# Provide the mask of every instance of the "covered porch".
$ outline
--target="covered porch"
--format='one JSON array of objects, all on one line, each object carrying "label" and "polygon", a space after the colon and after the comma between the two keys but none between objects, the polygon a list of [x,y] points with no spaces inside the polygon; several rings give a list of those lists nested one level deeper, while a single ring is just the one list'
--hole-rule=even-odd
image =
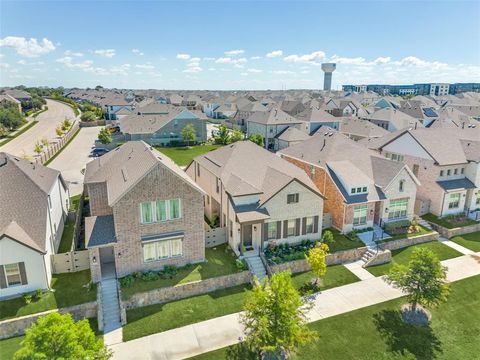
[{"label": "covered porch", "polygon": [[[265,210],[253,209],[244,207],[241,211],[237,211],[236,216],[236,220],[239,225],[238,229],[239,233],[239,250],[242,255],[256,254],[263,249],[265,227],[264,225],[266,220],[270,219],[269,213]],[[236,210],[240,210],[238,206]]]}]

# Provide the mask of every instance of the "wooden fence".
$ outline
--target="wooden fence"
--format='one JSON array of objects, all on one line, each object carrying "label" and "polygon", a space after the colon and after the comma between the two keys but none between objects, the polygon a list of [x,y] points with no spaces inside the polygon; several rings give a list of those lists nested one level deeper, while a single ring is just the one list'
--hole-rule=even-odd
[{"label": "wooden fence", "polygon": [[35,158],[36,163],[44,164],[46,162],[62,149],[75,134],[79,129],[79,125],[78,121],[75,121],[70,128],[57,142],[51,143],[47,146],[43,148],[43,152]]},{"label": "wooden fence", "polygon": [[78,251],[70,251],[65,253],[57,254],[52,255],[53,271],[56,274],[61,273],[76,272],[88,269],[90,268],[88,250],[82,250]]},{"label": "wooden fence", "polygon": [[205,227],[205,247],[209,248],[217,246],[223,244],[227,242],[226,232],[226,228],[217,228],[211,229],[208,225],[206,226]]}]

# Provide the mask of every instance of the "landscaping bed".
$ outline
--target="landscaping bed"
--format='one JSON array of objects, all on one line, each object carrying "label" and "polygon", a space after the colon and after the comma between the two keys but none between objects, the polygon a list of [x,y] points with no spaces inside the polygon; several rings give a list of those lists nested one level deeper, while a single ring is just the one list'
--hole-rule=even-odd
[{"label": "landscaping bed", "polygon": [[[227,244],[223,244],[212,248],[206,248],[205,251],[206,262],[187,266],[180,268],[176,268],[171,266],[160,272],[136,273],[130,276],[119,279],[122,286],[122,298],[127,299],[135,293],[143,292],[159,288],[179,285],[214,277],[237,273],[245,270],[245,264],[238,262],[236,256]],[[130,287],[127,283],[131,281]]]},{"label": "landscaping bed", "polygon": [[40,298],[33,295],[30,303],[27,304],[25,298],[21,297],[0,301],[0,320],[12,318],[64,307],[90,302],[96,300],[96,284],[87,285],[91,283],[90,270],[85,270],[80,272],[60,274],[56,274],[52,276],[52,282],[51,286],[54,291],[50,291],[44,292]]},{"label": "landscaping bed", "polygon": [[216,144],[212,145],[200,145],[188,147],[155,147],[156,149],[164,154],[173,160],[177,165],[181,166],[185,166],[189,165],[192,160],[196,157],[204,154],[208,152],[217,149],[223,145],[219,145]]},{"label": "landscaping bed", "polygon": [[473,220],[469,218],[463,214],[457,215],[450,215],[440,218],[430,213],[422,216],[423,219],[443,227],[450,229],[458,227],[462,227],[472,225],[478,224],[478,222]]},{"label": "landscaping bed", "polygon": [[390,263],[368,267],[366,270],[373,274],[375,276],[379,276],[386,275],[390,270],[394,263],[404,264],[405,265],[409,262],[412,253],[415,248],[420,247],[426,248],[434,252],[438,257],[440,261],[460,256],[464,255],[463,254],[437,241],[429,242],[404,248],[395,250],[392,251],[392,262]]},{"label": "landscaping bed", "polygon": [[475,252],[480,252],[480,231],[472,233],[456,236],[450,239],[450,240]]},{"label": "landscaping bed", "polygon": [[408,227],[404,227],[395,231],[389,232],[388,233],[391,237],[387,239],[380,240],[378,243],[382,243],[406,238],[411,238],[432,233],[433,231],[426,228],[420,225],[417,226],[419,227],[418,231],[410,232],[408,232]]},{"label": "landscaping bed", "polygon": [[[477,338],[480,331],[480,309],[478,305],[480,289],[480,276],[475,276],[451,284],[452,292],[447,302],[431,310],[432,320],[430,326],[422,327],[407,325],[401,320],[400,307],[406,300],[402,298],[386,302],[314,322],[308,325],[321,335],[316,341],[299,349],[298,353],[291,357],[296,360],[315,359],[337,359],[348,360],[367,359],[371,360],[452,359],[477,359],[480,352],[480,343]],[[235,359],[232,355],[239,346],[235,345],[229,348],[224,348],[191,358],[197,360],[212,360]]]}]

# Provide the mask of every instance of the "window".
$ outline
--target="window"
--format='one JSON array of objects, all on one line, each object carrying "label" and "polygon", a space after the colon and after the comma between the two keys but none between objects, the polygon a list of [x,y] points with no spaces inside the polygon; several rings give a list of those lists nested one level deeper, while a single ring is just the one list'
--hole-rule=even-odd
[{"label": "window", "polygon": [[440,170],[440,177],[443,177],[444,175],[444,170]]},{"label": "window", "polygon": [[356,192],[356,188],[352,188],[351,191],[352,194],[355,194]]},{"label": "window", "polygon": [[391,200],[390,202],[388,218],[390,220],[403,218],[407,216],[408,203],[408,199],[399,199],[397,200]]},{"label": "window", "polygon": [[307,217],[306,220],[305,224],[306,226],[305,231],[307,234],[314,233],[314,217]]},{"label": "window", "polygon": [[362,191],[365,192],[367,192],[367,187],[363,187]]},{"label": "window", "polygon": [[160,260],[175,257],[182,256],[183,252],[182,240],[180,237],[175,239],[166,240],[158,241],[154,241],[143,244],[143,250],[144,262],[147,262]]},{"label": "window", "polygon": [[419,170],[419,166],[418,164],[414,164],[413,167],[412,171],[415,176],[417,177],[418,175]]},{"label": "window", "polygon": [[458,168],[455,168],[454,171],[454,175],[457,175],[458,173]]},{"label": "window", "polygon": [[154,201],[144,202],[140,204],[140,223],[145,224],[153,223],[170,220],[173,220],[181,218],[181,199],[172,199],[170,200],[160,200]]},{"label": "window", "polygon": [[448,209],[455,209],[459,207],[460,199],[460,193],[453,193],[455,194],[450,194],[449,201]]},{"label": "window", "polygon": [[466,169],[462,168],[461,169],[461,174],[464,174],[464,170]]},{"label": "window", "polygon": [[400,180],[399,185],[399,192],[404,192],[404,188],[405,180]]},{"label": "window", "polygon": [[11,263],[13,264],[8,264],[4,265],[5,274],[7,286],[13,286],[20,285],[22,284],[20,272],[19,265],[18,263]]},{"label": "window", "polygon": [[288,194],[287,197],[287,204],[294,203],[298,203],[299,201],[299,194],[297,193],[293,194]]},{"label": "window", "polygon": [[278,231],[277,226],[277,222],[268,222],[267,224],[266,222],[267,228],[267,240],[277,239],[277,232]]},{"label": "window", "polygon": [[356,193],[361,193],[362,192],[362,188],[361,187],[357,187],[356,191],[358,192]]},{"label": "window", "polygon": [[219,193],[219,178],[216,178],[216,192]]},{"label": "window", "polygon": [[480,192],[477,192],[476,205],[480,205]]},{"label": "window", "polygon": [[353,225],[362,225],[366,224],[367,218],[367,214],[368,206],[366,205],[359,205],[354,207],[354,212]]},{"label": "window", "polygon": [[296,220],[294,219],[292,220],[288,220],[287,235],[288,237],[293,236],[295,236],[296,230]]},{"label": "window", "polygon": [[451,175],[451,171],[449,168],[447,171],[447,176],[450,176]]}]

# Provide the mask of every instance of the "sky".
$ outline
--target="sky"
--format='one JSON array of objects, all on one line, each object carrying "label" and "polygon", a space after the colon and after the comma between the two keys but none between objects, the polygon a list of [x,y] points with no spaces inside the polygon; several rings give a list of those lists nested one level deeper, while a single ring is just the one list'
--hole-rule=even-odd
[{"label": "sky", "polygon": [[142,89],[209,89],[228,90],[309,88],[318,89],[323,87],[322,62],[336,62],[337,68],[333,75],[332,87],[339,90],[343,84],[404,84],[428,82],[480,82],[480,1],[334,1],[156,1],[10,1],[0,0],[0,86],[13,86],[23,84],[28,86],[107,87]]}]

